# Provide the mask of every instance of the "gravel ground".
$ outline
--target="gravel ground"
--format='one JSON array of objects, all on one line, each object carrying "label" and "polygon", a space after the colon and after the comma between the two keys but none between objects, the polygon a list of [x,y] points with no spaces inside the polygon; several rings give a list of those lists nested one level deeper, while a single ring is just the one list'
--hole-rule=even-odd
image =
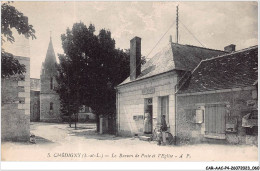
[{"label": "gravel ground", "polygon": [[178,146],[159,146],[154,142],[141,141],[136,138],[117,137],[112,135],[100,135],[95,132],[95,124],[78,124],[78,129],[71,128],[66,124],[38,123],[31,123],[31,133],[36,136],[36,144],[16,142],[2,142],[2,161],[258,161],[258,149],[256,146],[240,145],[207,144],[202,144]]}]

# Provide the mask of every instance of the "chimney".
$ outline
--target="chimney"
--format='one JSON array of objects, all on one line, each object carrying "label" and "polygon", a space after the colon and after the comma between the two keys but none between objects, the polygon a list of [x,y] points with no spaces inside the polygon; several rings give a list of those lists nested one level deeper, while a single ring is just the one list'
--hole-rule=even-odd
[{"label": "chimney", "polygon": [[170,35],[169,42],[172,43],[172,35]]},{"label": "chimney", "polygon": [[130,79],[131,81],[134,80],[140,75],[141,71],[141,38],[137,37],[134,37],[134,38],[130,40]]},{"label": "chimney", "polygon": [[235,51],[235,49],[236,45],[232,44],[229,45],[225,47],[224,46],[224,51],[229,52],[230,52],[230,53]]}]

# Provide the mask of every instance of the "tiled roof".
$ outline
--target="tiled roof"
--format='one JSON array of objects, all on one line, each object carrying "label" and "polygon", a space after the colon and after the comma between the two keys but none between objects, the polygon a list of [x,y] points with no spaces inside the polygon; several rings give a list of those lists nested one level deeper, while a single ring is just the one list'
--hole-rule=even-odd
[{"label": "tiled roof", "polygon": [[207,91],[224,89],[239,88],[253,85],[257,82],[258,78],[258,46],[254,46],[249,48],[214,58],[203,60],[201,62],[194,70],[189,77],[180,88],[178,91],[178,94],[200,92]]},{"label": "tiled roof", "polygon": [[141,70],[141,74],[138,76],[136,80],[130,81],[130,77],[129,77],[118,86],[122,85],[139,80],[153,76],[170,71],[174,70],[178,70],[191,71],[197,66],[202,59],[206,59],[211,57],[225,54],[226,52],[218,50],[211,49],[199,47],[188,45],[184,45],[173,43],[169,43],[169,44],[156,54],[148,61],[142,66]]}]

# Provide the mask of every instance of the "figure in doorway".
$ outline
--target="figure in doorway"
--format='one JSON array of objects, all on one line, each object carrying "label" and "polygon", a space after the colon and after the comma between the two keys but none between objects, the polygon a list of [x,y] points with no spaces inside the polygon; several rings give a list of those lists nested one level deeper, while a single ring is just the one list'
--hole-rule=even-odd
[{"label": "figure in doorway", "polygon": [[151,112],[150,114],[149,110],[146,110],[144,117],[144,133],[151,133],[152,131],[152,121],[151,118],[152,120],[151,116]]},{"label": "figure in doorway", "polygon": [[163,115],[161,119],[161,129],[163,132],[167,131],[168,128],[166,122],[165,115]]}]

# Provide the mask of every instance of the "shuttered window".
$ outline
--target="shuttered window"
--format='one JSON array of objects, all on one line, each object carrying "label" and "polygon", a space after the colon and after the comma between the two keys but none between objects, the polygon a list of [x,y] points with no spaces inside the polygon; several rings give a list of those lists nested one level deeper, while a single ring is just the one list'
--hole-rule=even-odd
[{"label": "shuttered window", "polygon": [[211,104],[205,106],[205,134],[208,135],[213,134],[211,135],[216,135],[225,134],[225,118],[226,108],[224,104]]}]

